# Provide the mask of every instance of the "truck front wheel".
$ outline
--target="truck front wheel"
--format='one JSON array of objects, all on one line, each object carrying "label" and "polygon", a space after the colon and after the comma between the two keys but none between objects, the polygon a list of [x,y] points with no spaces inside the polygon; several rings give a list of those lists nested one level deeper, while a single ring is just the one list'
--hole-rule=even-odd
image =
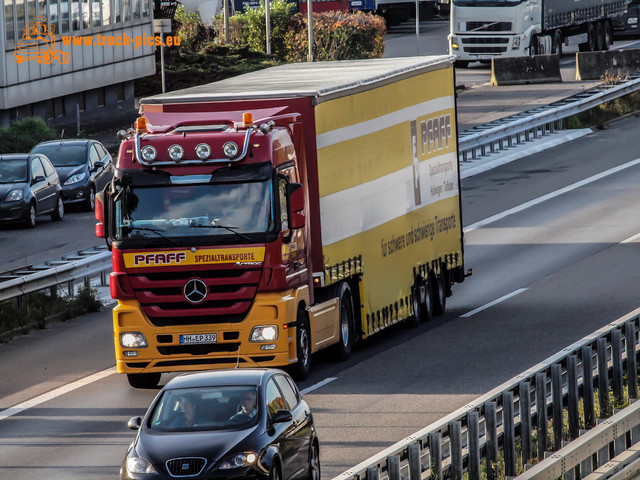
[{"label": "truck front wheel", "polygon": [[161,377],[161,373],[144,373],[142,374],[127,374],[127,378],[130,386],[134,388],[149,389],[157,387]]},{"label": "truck front wheel", "polygon": [[311,340],[310,336],[309,323],[307,318],[307,314],[304,308],[302,306],[298,307],[296,327],[296,339],[297,362],[290,366],[290,372],[295,380],[305,380],[309,374],[311,366]]}]

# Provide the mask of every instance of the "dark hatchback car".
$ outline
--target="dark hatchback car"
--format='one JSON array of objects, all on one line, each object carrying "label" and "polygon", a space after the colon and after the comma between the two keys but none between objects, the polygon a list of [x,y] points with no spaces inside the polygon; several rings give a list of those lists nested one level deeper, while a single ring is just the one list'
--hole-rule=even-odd
[{"label": "dark hatchback car", "polygon": [[0,222],[22,222],[29,227],[35,227],[37,216],[41,214],[50,214],[53,220],[62,220],[64,213],[62,190],[56,170],[46,156],[38,154],[2,154],[0,158]]},{"label": "dark hatchback car", "polygon": [[93,211],[95,206],[95,193],[103,190],[104,186],[112,179],[113,173],[112,157],[101,143],[95,140],[79,139],[72,139],[68,140],[58,140],[43,142],[37,145],[30,152],[45,154],[52,162],[58,173],[63,191],[63,198],[66,203],[81,203],[86,210]]},{"label": "dark hatchback car", "polygon": [[320,479],[319,446],[311,412],[290,376],[279,369],[237,369],[214,371],[182,375],[174,378],[157,395],[144,418],[134,417],[129,420],[129,428],[139,430],[136,438],[129,448],[121,467],[120,479],[267,479],[271,480]]}]

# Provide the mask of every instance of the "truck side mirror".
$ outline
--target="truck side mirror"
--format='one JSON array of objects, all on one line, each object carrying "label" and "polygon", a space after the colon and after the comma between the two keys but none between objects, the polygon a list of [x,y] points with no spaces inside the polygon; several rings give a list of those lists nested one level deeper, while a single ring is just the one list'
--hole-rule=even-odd
[{"label": "truck side mirror", "polygon": [[107,187],[105,191],[96,193],[95,200],[95,207],[94,212],[97,222],[95,226],[95,231],[97,237],[106,239],[110,251],[111,249],[109,239],[109,224],[108,211],[110,198],[110,194]]},{"label": "truck side mirror", "polygon": [[289,224],[292,229],[304,228],[305,224],[304,206],[305,204],[304,189],[302,188],[302,184],[296,183],[289,183],[287,186],[287,193],[289,201],[290,216],[289,217]]}]

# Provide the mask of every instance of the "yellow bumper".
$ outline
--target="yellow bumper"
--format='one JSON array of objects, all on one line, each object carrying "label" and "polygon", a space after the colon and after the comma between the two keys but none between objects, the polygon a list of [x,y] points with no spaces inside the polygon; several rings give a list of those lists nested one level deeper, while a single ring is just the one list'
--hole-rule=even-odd
[{"label": "yellow bumper", "polygon": [[[240,323],[222,323],[203,325],[173,326],[158,327],[150,323],[138,302],[134,300],[120,301],[113,311],[114,340],[117,372],[122,373],[138,373],[171,372],[232,368],[238,365],[242,367],[284,367],[296,361],[296,339],[295,319],[297,300],[295,292],[287,292],[258,294],[246,318]],[[275,325],[279,331],[276,341],[266,342],[250,342],[249,339],[254,326]],[[122,336],[127,333],[138,333],[143,334],[149,346],[142,348],[124,348],[121,343]],[[181,335],[216,334],[216,343],[181,345]]]}]

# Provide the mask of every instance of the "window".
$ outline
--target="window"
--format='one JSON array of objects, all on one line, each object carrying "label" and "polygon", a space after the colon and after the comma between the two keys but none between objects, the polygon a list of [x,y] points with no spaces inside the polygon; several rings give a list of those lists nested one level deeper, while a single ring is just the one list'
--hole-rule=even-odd
[{"label": "window", "polygon": [[100,107],[105,106],[106,102],[105,101],[105,89],[103,88],[100,88],[96,89],[97,102],[97,106]]},{"label": "window", "polygon": [[116,90],[117,102],[121,102],[125,100],[124,83],[120,83],[115,86]]},{"label": "window", "polygon": [[273,417],[278,410],[287,409],[285,402],[273,378],[270,378],[267,384],[265,397],[266,399],[266,406],[268,414]]},{"label": "window", "polygon": [[77,94],[77,104],[79,108],[79,111],[85,111],[86,109],[86,102],[85,93],[81,92]]},{"label": "window", "polygon": [[278,182],[279,186],[279,203],[280,207],[281,229],[283,232],[289,230],[288,201],[287,203],[287,190],[288,180],[284,177],[280,177]]},{"label": "window", "polygon": [[70,23],[69,4],[69,0],[59,0],[60,22],[60,33],[70,33]]},{"label": "window", "polygon": [[14,26],[14,9],[13,0],[4,0],[4,20],[6,29],[6,40],[8,44],[12,43],[16,41]]},{"label": "window", "polygon": [[92,167],[94,166],[96,161],[100,161],[100,157],[97,150],[95,145],[91,145],[89,153],[89,166]]},{"label": "window", "polygon": [[292,409],[298,404],[299,400],[296,391],[292,387],[285,377],[281,375],[274,376],[274,378],[283,395],[289,410]]},{"label": "window", "polygon": [[[112,21],[112,17],[111,15],[113,7],[113,0],[104,0],[101,2],[102,16],[102,21],[103,25],[110,25]],[[95,17],[94,20],[95,23]]]},{"label": "window", "polygon": [[24,0],[15,0],[15,9],[16,7],[15,13],[17,20],[16,37],[21,38],[24,31],[25,21],[25,9]]},{"label": "window", "polygon": [[42,165],[38,157],[37,157],[33,159],[31,169],[32,175],[32,179],[34,179],[39,176],[44,177],[45,177],[45,173]]},{"label": "window", "polygon": [[41,159],[47,178],[55,173],[55,169],[54,168],[51,164],[49,160],[41,157],[38,157]]},{"label": "window", "polygon": [[50,119],[54,118],[55,113],[54,112],[54,102],[51,98],[46,101],[46,119]]},{"label": "window", "polygon": [[64,101],[63,97],[57,97],[54,101],[54,108],[55,116],[58,117],[65,116],[65,108]]}]

